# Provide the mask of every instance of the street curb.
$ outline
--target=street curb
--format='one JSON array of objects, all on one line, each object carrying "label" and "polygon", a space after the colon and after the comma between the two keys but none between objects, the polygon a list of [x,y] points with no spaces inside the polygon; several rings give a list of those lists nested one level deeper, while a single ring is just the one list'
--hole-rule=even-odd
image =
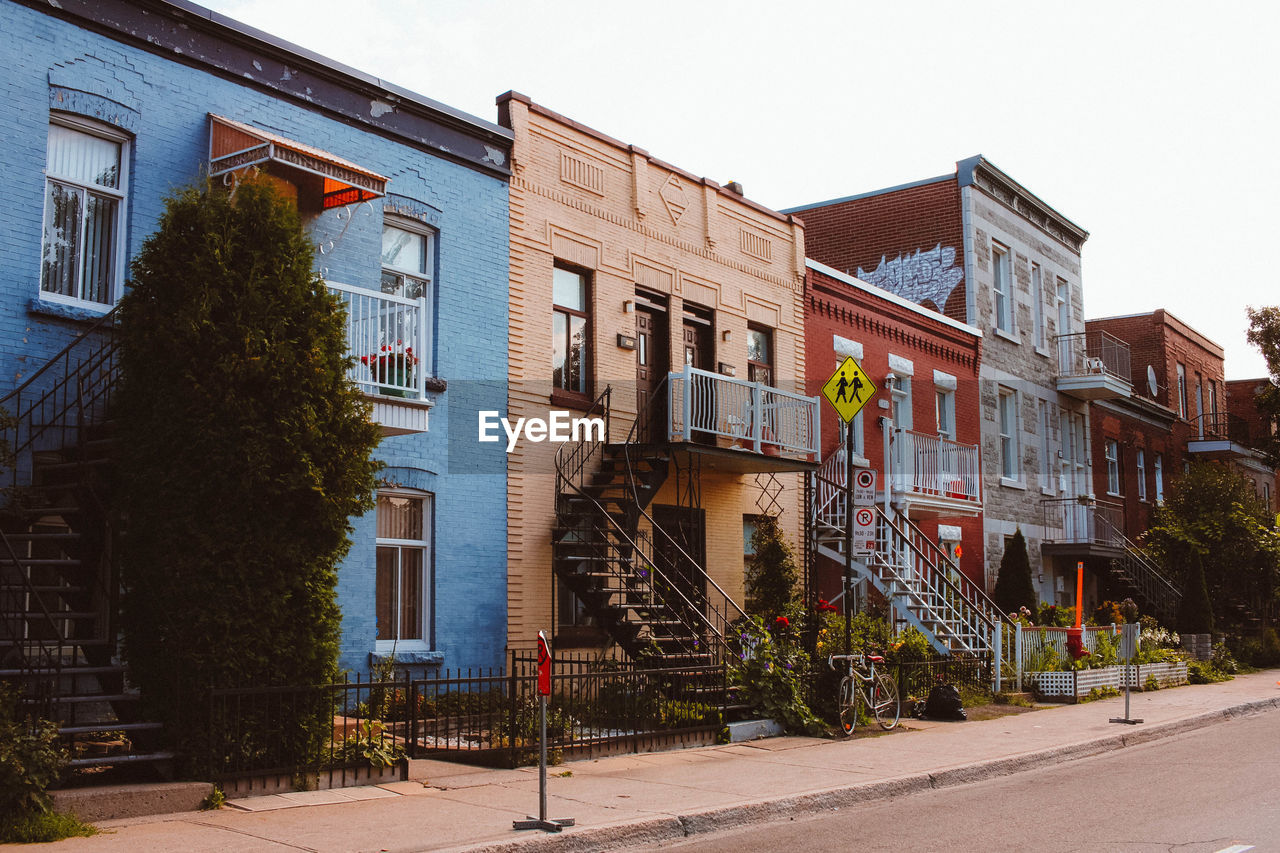
[{"label": "street curb", "polygon": [[1252,701],[1126,732],[938,771],[924,772],[885,780],[710,809],[689,814],[656,816],[621,824],[575,829],[562,833],[526,837],[454,848],[469,853],[502,853],[506,851],[596,851],[681,839],[689,836],[774,821],[784,817],[808,816],[866,802],[887,799],[933,788],[951,787],[1028,771],[1172,737],[1211,725],[1280,708],[1280,697]]}]

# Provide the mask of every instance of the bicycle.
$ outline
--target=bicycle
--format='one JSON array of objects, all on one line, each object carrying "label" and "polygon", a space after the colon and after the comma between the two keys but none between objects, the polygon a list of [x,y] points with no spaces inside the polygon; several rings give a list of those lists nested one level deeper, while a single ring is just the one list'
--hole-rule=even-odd
[{"label": "bicycle", "polygon": [[[878,655],[851,655],[829,655],[828,665],[835,671],[837,659],[847,661],[848,670],[840,684],[838,697],[840,725],[845,735],[851,735],[856,727],[859,710],[859,697],[865,703],[882,729],[891,730],[897,726],[901,712],[901,703],[897,686],[893,678],[885,673],[876,671],[876,664],[884,664],[884,658]],[[863,668],[864,663],[870,664],[867,668]]]}]

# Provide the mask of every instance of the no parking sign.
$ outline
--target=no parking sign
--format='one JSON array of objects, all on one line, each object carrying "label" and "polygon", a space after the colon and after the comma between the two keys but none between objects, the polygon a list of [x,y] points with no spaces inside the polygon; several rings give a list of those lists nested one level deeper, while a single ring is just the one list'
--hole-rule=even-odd
[{"label": "no parking sign", "polygon": [[852,551],[857,552],[869,552],[874,550],[875,544],[875,510],[871,507],[858,507],[854,509],[852,532]]}]

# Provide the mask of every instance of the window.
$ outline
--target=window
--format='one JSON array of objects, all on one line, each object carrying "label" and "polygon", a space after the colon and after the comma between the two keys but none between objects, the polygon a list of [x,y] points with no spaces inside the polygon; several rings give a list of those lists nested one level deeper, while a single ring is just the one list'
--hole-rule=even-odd
[{"label": "window", "polygon": [[1015,391],[1002,388],[999,393],[998,408],[1001,469],[1001,478],[1011,480],[1018,480],[1018,455],[1017,400]]},{"label": "window", "polygon": [[1209,395],[1209,413],[1211,418],[1216,424],[1218,412],[1218,405],[1217,384],[1211,380],[1208,385]]},{"label": "window", "polygon": [[939,436],[953,440],[955,439],[955,425],[954,392],[947,390],[936,390],[937,431]]},{"label": "window", "polygon": [[1271,510],[1271,487],[1269,483],[1264,483],[1262,488],[1263,492],[1262,496],[1265,509],[1269,514]]},{"label": "window", "polygon": [[[435,262],[435,232],[397,220],[395,224],[384,224],[382,240],[381,265],[381,292],[391,295],[411,299],[424,298],[427,314],[421,318],[424,344],[418,357],[430,376],[434,374],[433,365],[429,364],[432,348],[427,336],[434,326],[430,313],[434,302],[433,277]],[[391,328],[387,336],[406,341],[417,341],[417,330],[410,328]]]},{"label": "window", "polygon": [[1044,307],[1044,299],[1041,268],[1038,264],[1032,263],[1031,268],[1031,285],[1033,304],[1035,345],[1036,349],[1044,349],[1046,345]]},{"label": "window", "polygon": [[772,386],[773,372],[773,363],[772,358],[773,350],[772,331],[765,327],[753,325],[749,326],[747,335],[748,381],[757,382]]},{"label": "window", "polygon": [[1198,372],[1195,376],[1196,383],[1195,388],[1195,410],[1199,437],[1203,438],[1205,429],[1203,414],[1204,399],[1203,390],[1203,381],[1201,376]]},{"label": "window", "polygon": [[1056,285],[1056,296],[1058,317],[1057,322],[1057,335],[1066,335],[1071,333],[1070,308],[1070,295],[1068,281],[1058,277]]},{"label": "window", "polygon": [[1155,497],[1157,503],[1162,503],[1164,499],[1163,484],[1163,459],[1161,454],[1156,454],[1154,458],[1154,475]]},{"label": "window", "polygon": [[1049,493],[1054,493],[1053,472],[1052,428],[1053,422],[1052,404],[1048,401],[1041,400],[1038,405],[1039,411],[1039,426],[1041,437],[1041,458],[1040,474],[1042,481],[1042,489]]},{"label": "window", "polygon": [[589,393],[588,389],[590,342],[590,325],[588,319],[588,280],[585,274],[556,266],[553,281],[553,385],[555,389],[585,396]]},{"label": "window", "polygon": [[891,374],[886,381],[891,394],[891,416],[894,429],[912,429],[911,377],[902,375]]},{"label": "window", "polygon": [[128,141],[125,137],[90,124],[58,118],[51,122],[48,133],[41,276],[42,296],[58,301],[111,305],[117,300],[123,275],[125,204],[127,188]]},{"label": "window", "polygon": [[1117,441],[1108,439],[1105,443],[1104,450],[1107,468],[1108,493],[1114,495],[1120,495],[1119,445]]},{"label": "window", "polygon": [[1084,416],[1063,411],[1059,419],[1063,445],[1060,488],[1074,495],[1084,494],[1093,490],[1089,482],[1087,457],[1088,449]]},{"label": "window", "polygon": [[1010,263],[1008,249],[993,242],[992,250],[993,256],[993,286],[995,305],[995,325],[998,330],[1011,334],[1013,330],[1013,318]]},{"label": "window", "polygon": [[1178,412],[1179,416],[1185,419],[1188,413],[1186,370],[1184,364],[1178,363],[1176,367],[1178,391]]},{"label": "window", "polygon": [[1138,496],[1140,501],[1147,501],[1147,495],[1145,453],[1143,449],[1137,449],[1135,453],[1137,480],[1137,486]]},{"label": "window", "polygon": [[432,494],[419,492],[385,492],[378,493],[376,515],[376,625],[378,650],[428,647],[431,635],[430,629],[432,576],[431,535]]}]

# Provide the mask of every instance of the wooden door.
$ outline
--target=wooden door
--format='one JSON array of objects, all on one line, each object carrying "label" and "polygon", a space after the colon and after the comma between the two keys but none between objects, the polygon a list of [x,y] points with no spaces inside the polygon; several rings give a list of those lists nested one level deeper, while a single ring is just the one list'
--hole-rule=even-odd
[{"label": "wooden door", "polygon": [[637,307],[637,348],[636,353],[637,375],[637,410],[647,412],[646,435],[642,436],[643,443],[666,440],[665,424],[666,419],[665,386],[658,394],[660,386],[668,371],[669,359],[669,346],[665,313],[659,306],[640,303]]}]

